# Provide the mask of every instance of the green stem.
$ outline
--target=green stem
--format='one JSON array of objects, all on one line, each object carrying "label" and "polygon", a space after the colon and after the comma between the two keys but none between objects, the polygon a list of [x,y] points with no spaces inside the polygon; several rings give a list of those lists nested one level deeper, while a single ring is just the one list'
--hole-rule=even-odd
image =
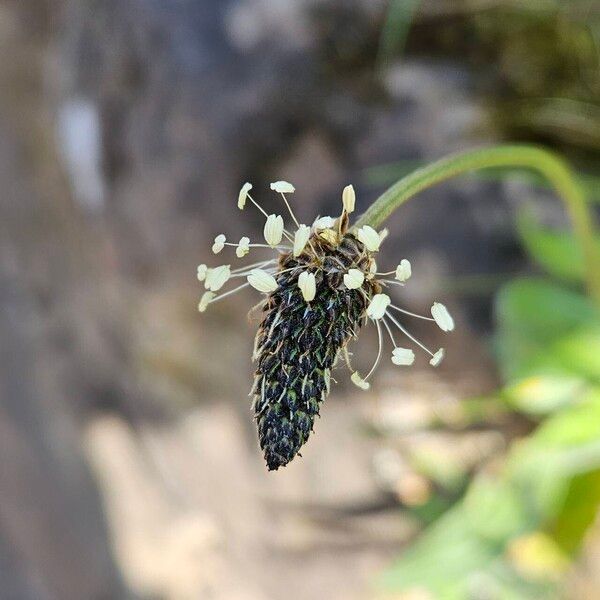
[{"label": "green stem", "polygon": [[382,194],[358,220],[355,227],[369,225],[374,228],[378,227],[398,208],[417,193],[445,180],[474,170],[492,168],[524,168],[536,171],[545,177],[554,188],[563,202],[570,217],[575,234],[585,256],[587,283],[590,294],[600,307],[600,256],[594,238],[593,220],[583,192],[568,164],[562,159],[547,150],[527,145],[507,145],[470,151],[449,156],[417,170],[401,179]]}]

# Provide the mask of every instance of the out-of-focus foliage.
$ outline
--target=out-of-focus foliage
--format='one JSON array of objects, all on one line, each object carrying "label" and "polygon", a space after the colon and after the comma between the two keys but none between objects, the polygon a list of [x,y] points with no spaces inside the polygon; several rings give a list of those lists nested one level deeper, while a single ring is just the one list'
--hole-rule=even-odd
[{"label": "out-of-focus foliage", "polygon": [[494,396],[476,402],[500,405],[524,416],[533,426],[530,435],[516,437],[505,455],[482,467],[459,500],[443,513],[382,577],[380,583],[387,590],[402,591],[426,590],[435,598],[463,600],[474,597],[523,599],[559,597],[569,569],[600,506],[600,312],[579,287],[584,272],[578,248],[571,235],[549,231],[527,216],[521,217],[519,229],[525,249],[549,275],[516,278],[502,288],[496,300],[497,331],[495,336],[499,368],[507,382]]},{"label": "out-of-focus foliage", "polygon": [[415,13],[420,3],[420,0],[391,0],[381,36],[378,55],[378,61],[382,67],[389,59],[398,54],[403,52],[407,36],[414,19]]},{"label": "out-of-focus foliage", "polygon": [[459,58],[482,72],[477,85],[494,109],[496,127],[509,138],[526,138],[567,145],[579,153],[583,150],[597,152],[600,145],[600,78],[598,74],[600,66],[600,7],[591,0],[429,0],[422,3],[409,39],[409,47],[429,55],[440,53],[446,57]]}]

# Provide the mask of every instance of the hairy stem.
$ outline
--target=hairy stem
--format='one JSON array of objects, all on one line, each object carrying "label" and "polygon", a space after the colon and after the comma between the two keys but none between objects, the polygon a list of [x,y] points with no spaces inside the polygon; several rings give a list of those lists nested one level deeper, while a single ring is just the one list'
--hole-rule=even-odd
[{"label": "hairy stem", "polygon": [[563,202],[571,220],[576,237],[585,257],[587,284],[590,294],[600,306],[600,253],[594,239],[594,231],[593,220],[583,192],[571,169],[565,161],[547,150],[527,145],[507,145],[470,151],[449,156],[417,170],[401,179],[382,194],[358,220],[355,227],[366,225],[378,227],[399,207],[419,192],[445,180],[474,170],[490,168],[513,168],[530,169],[538,172],[545,177],[554,188]]}]

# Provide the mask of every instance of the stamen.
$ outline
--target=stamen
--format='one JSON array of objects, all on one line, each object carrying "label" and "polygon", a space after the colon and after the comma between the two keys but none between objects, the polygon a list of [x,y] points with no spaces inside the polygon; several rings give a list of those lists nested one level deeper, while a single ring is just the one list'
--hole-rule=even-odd
[{"label": "stamen", "polygon": [[380,279],[379,282],[381,283],[385,283],[389,285],[394,285],[402,287],[404,287],[405,284],[398,281],[387,279]]},{"label": "stamen", "polygon": [[247,197],[258,209],[264,216],[268,218],[269,215],[264,210],[253,198],[248,192]]},{"label": "stamen", "polygon": [[242,289],[250,286],[248,282],[237,287],[222,294],[217,296],[210,300],[209,304],[211,304],[236,293]]},{"label": "stamen", "polygon": [[319,230],[331,228],[335,225],[335,219],[329,216],[323,216],[325,217],[320,217],[314,221],[313,226],[314,230]]},{"label": "stamen", "polygon": [[231,278],[237,277],[238,278],[247,276],[258,268],[259,269],[273,275],[283,273],[290,271],[299,269],[299,267],[294,267],[283,270],[279,270],[278,266],[270,266],[272,267],[265,266],[252,268],[249,266],[245,270],[231,275]]},{"label": "stamen", "polygon": [[365,225],[357,231],[356,235],[360,242],[363,243],[367,250],[371,252],[375,252],[378,251],[381,243],[381,240],[377,231],[375,231],[371,226]]},{"label": "stamen", "polygon": [[397,267],[395,277],[398,281],[403,282],[407,280],[411,277],[412,273],[412,269],[410,261],[406,259],[402,259],[400,263]]},{"label": "stamen", "polygon": [[248,245],[250,246],[248,247],[255,248],[265,248],[281,250],[288,251],[290,250],[290,246],[284,245],[271,246],[267,244],[253,243]]},{"label": "stamen", "polygon": [[224,234],[220,234],[215,237],[214,242],[212,246],[212,253],[217,254],[221,252],[223,248],[226,243],[226,237]]},{"label": "stamen", "polygon": [[247,277],[248,283],[254,288],[260,292],[265,293],[269,293],[274,291],[278,288],[278,284],[276,280],[272,275],[261,269],[253,269]]},{"label": "stamen", "polygon": [[391,302],[389,296],[385,294],[380,293],[374,295],[371,300],[367,307],[366,312],[367,316],[374,320],[378,320],[382,318],[386,313],[387,308]]},{"label": "stamen", "polygon": [[391,304],[390,303],[390,307],[398,311],[407,315],[425,320],[430,321],[435,321],[435,319],[430,317],[427,317],[422,315],[416,314]]},{"label": "stamen", "polygon": [[231,274],[233,275],[252,268],[259,268],[266,265],[276,262],[277,259],[269,259],[269,260],[257,262],[252,264],[243,266],[233,270],[231,270]]},{"label": "stamen", "polygon": [[314,298],[316,294],[316,280],[314,274],[308,271],[302,271],[299,276],[297,284],[302,293],[303,297],[306,302],[311,302]]},{"label": "stamen", "polygon": [[367,381],[368,379],[373,373],[376,369],[380,361],[382,353],[383,345],[381,326],[378,320],[374,322],[377,324],[378,338],[378,351],[376,359],[371,369],[368,373],[362,380]]},{"label": "stamen", "polygon": [[342,202],[344,211],[348,214],[354,212],[356,196],[355,191],[352,185],[348,185],[343,189],[342,196]]},{"label": "stamen", "polygon": [[353,371],[351,364],[350,355],[346,345],[343,349],[343,354],[345,362],[348,368],[352,373]]},{"label": "stamen", "polygon": [[408,332],[391,314],[387,313],[387,315],[390,319],[400,330],[404,334],[432,357],[434,356],[434,353],[432,352],[417,339]]},{"label": "stamen", "polygon": [[283,193],[295,193],[295,187],[290,183],[286,181],[280,180],[282,181],[277,181],[270,184],[270,189],[276,192]]},{"label": "stamen", "polygon": [[252,184],[248,182],[245,182],[239,192],[238,199],[238,207],[240,210],[244,210],[245,203],[248,196],[248,192],[253,188]]},{"label": "stamen", "polygon": [[383,323],[386,328],[391,340],[394,347],[395,349],[397,346],[397,345],[393,336],[393,334],[389,325],[384,317],[382,320]]},{"label": "stamen", "polygon": [[281,195],[292,218],[298,228],[300,224],[295,215],[284,193],[282,192],[281,191]]}]

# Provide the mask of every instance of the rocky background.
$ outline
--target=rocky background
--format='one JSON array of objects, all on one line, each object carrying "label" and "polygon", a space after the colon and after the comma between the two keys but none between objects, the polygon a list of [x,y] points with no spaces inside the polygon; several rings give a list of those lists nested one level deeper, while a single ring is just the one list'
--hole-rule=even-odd
[{"label": "rocky background", "polygon": [[[416,274],[406,290],[406,307],[424,310],[434,297],[448,303],[460,326],[448,345],[448,360],[441,370],[382,371],[371,395],[357,395],[342,374],[303,457],[281,472],[266,474],[258,451],[248,403],[253,327],[246,317],[252,294],[217,305],[211,314],[198,316],[195,265],[210,260],[211,239],[223,230],[233,237],[260,232],[261,220],[235,207],[238,188],[248,179],[269,207],[268,182],[283,178],[296,184],[295,205],[304,219],[336,210],[343,185],[354,182],[362,209],[395,177],[381,165],[409,164],[502,138],[546,140],[584,165],[597,164],[600,135],[595,118],[598,81],[588,69],[585,43],[574,59],[560,17],[500,21],[506,2],[423,2],[417,10],[403,51],[382,52],[382,36],[389,26],[388,2],[369,0],[3,0],[0,5],[0,592],[1,600],[240,599],[312,598],[347,599],[370,596],[370,580],[414,535],[418,526],[397,507],[418,503],[431,492],[427,481],[407,468],[398,453],[372,432],[394,426],[408,432],[401,444],[422,444],[433,457],[452,451],[466,470],[497,451],[521,424],[505,422],[492,430],[436,434],[425,431],[432,421],[460,419],[459,399],[494,388],[497,378],[486,339],[492,320],[491,296],[503,277],[528,268],[514,234],[514,211],[524,200],[543,200],[545,219],[561,222],[561,212],[546,194],[514,178],[502,181],[461,179],[426,193],[391,218],[386,253],[391,265],[408,256]],[[548,81],[571,94],[586,110],[532,103]],[[550,67],[546,45],[526,47],[527,31],[543,26],[557,59]],[[366,365],[375,347],[367,334],[358,353]],[[541,74],[531,82],[521,72]]]}]

